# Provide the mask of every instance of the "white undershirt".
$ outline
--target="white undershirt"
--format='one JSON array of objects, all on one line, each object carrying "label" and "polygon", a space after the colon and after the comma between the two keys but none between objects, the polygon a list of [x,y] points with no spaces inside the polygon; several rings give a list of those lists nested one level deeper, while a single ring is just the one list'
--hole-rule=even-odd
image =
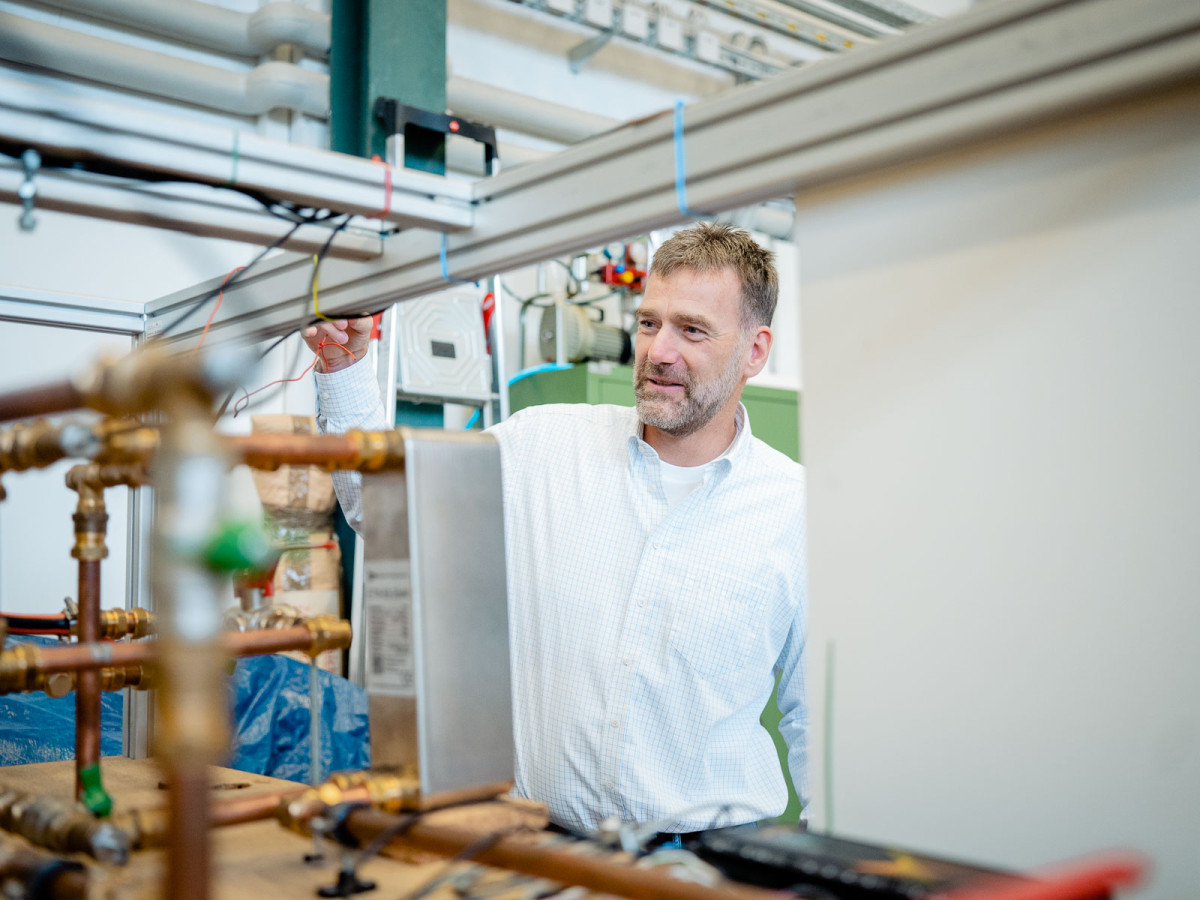
[{"label": "white undershirt", "polygon": [[668,504],[668,508],[673,511],[693,490],[703,484],[706,472],[711,462],[699,466],[687,467],[676,466],[659,459],[662,481]]},{"label": "white undershirt", "polygon": [[[660,470],[669,510],[673,510],[694,490],[703,484],[709,468],[720,459],[728,455],[732,446],[732,442],[721,455],[705,464],[688,467],[677,466],[666,462],[659,458]],[[740,420],[738,430],[740,433]]]}]

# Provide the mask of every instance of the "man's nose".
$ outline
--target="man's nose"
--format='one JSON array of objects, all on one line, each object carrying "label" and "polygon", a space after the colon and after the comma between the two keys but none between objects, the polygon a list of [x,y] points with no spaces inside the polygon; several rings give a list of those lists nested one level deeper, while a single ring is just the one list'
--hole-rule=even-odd
[{"label": "man's nose", "polygon": [[661,328],[653,337],[647,350],[647,357],[653,364],[661,366],[670,366],[679,360],[680,356],[677,342],[668,328]]}]

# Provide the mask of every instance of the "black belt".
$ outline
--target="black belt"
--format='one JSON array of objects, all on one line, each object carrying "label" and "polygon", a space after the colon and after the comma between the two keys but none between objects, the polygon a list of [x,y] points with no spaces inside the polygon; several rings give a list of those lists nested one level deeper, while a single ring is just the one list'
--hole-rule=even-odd
[{"label": "black belt", "polygon": [[677,833],[660,832],[647,842],[646,848],[650,850],[667,847],[683,848],[704,833],[703,831],[693,831],[695,832]]},{"label": "black belt", "polygon": [[[705,832],[702,831],[681,833],[659,832],[647,841],[646,848],[651,850],[663,847],[682,847]],[[545,830],[558,834],[567,835],[581,839],[586,837],[556,824],[550,821]]]}]

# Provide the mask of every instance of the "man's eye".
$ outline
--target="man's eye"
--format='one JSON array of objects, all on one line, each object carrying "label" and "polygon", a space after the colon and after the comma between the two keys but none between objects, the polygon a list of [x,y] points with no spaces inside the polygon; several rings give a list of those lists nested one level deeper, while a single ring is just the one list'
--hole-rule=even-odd
[{"label": "man's eye", "polygon": [[705,333],[701,328],[694,326],[688,326],[684,329],[686,334],[690,336],[701,336]]}]

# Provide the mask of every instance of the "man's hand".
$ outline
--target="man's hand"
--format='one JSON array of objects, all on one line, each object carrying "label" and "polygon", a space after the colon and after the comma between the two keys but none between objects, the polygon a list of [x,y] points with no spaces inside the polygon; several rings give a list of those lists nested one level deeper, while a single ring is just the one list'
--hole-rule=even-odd
[{"label": "man's hand", "polygon": [[371,316],[351,320],[340,319],[303,329],[302,336],[309,348],[320,355],[316,370],[325,373],[331,373],[352,365],[366,355],[373,324]]}]

